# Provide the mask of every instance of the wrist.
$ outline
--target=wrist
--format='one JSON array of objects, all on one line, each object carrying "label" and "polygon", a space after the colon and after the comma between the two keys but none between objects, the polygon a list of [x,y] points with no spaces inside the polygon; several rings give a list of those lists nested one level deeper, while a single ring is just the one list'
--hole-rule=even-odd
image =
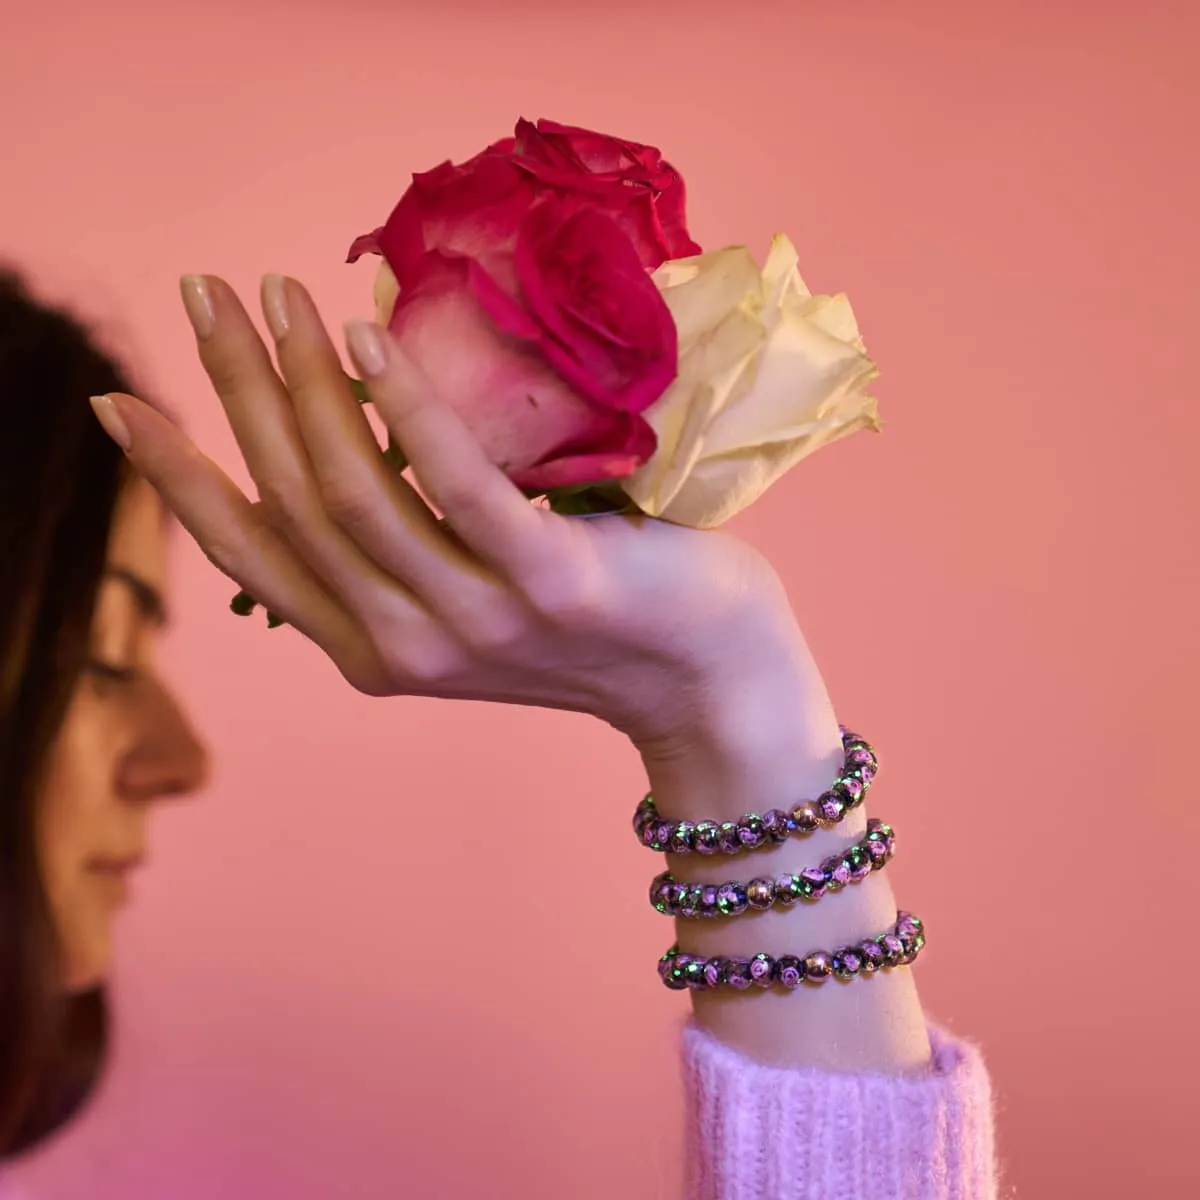
[{"label": "wrist", "polygon": [[636,742],[660,813],[678,820],[732,820],[746,812],[785,807],[817,796],[832,783],[844,758],[837,721],[822,681],[810,663],[778,663],[729,678],[690,713],[685,727],[672,735]]}]

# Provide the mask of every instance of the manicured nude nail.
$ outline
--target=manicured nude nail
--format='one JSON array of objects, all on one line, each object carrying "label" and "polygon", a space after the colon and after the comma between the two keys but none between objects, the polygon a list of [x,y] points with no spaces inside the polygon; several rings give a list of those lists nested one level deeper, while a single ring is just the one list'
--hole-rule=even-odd
[{"label": "manicured nude nail", "polygon": [[202,340],[208,338],[213,332],[215,325],[215,315],[210,287],[207,280],[202,275],[184,275],[180,282],[181,293],[184,305],[197,337]]},{"label": "manicured nude nail", "polygon": [[348,347],[357,367],[365,377],[377,376],[385,370],[387,363],[387,351],[379,330],[369,322],[359,321],[351,321],[346,324],[345,329]]},{"label": "manicured nude nail", "polygon": [[90,402],[101,425],[108,434],[124,451],[128,451],[132,440],[128,426],[116,407],[111,397],[107,395],[91,397]]},{"label": "manicured nude nail", "polygon": [[286,338],[290,328],[288,312],[287,289],[285,277],[279,274],[266,274],[262,281],[262,299],[264,316],[271,333],[277,341]]}]

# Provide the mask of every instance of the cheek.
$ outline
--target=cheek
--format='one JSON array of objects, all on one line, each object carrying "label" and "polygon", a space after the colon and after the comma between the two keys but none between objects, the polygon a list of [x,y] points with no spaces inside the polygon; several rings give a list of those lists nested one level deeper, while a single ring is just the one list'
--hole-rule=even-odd
[{"label": "cheek", "polygon": [[105,847],[105,835],[112,821],[120,819],[121,808],[112,788],[115,769],[112,731],[108,730],[103,715],[84,695],[73,701],[53,750],[38,807],[36,832],[38,864],[63,956],[64,983],[71,989],[96,984],[107,968],[111,906],[106,904],[99,881],[87,869],[88,860]]}]

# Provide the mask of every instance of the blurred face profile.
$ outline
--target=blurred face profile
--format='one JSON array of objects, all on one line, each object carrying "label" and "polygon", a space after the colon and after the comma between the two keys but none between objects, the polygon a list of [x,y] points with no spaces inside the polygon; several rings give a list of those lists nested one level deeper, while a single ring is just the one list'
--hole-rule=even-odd
[{"label": "blurred face profile", "polygon": [[77,683],[50,756],[37,814],[37,852],[60,948],[63,986],[73,992],[100,984],[110,968],[112,919],[128,899],[132,876],[147,858],[149,817],[160,799],[190,794],[204,783],[207,757],[175,699],[156,671],[155,650],[164,622],[165,529],[161,505],[150,486],[137,479],[125,487],[116,510],[92,630],[87,666]]}]

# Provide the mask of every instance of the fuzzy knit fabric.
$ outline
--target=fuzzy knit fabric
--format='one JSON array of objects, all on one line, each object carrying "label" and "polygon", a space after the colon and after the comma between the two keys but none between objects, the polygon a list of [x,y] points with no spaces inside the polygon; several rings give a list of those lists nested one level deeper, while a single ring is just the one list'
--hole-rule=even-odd
[{"label": "fuzzy knit fabric", "polygon": [[900,1077],[763,1066],[737,1053],[691,1025],[683,1033],[683,1070],[687,1097],[686,1200],[995,1200],[997,1189],[990,1077],[976,1048],[935,1027],[930,1030],[933,1058],[924,1075]]}]

